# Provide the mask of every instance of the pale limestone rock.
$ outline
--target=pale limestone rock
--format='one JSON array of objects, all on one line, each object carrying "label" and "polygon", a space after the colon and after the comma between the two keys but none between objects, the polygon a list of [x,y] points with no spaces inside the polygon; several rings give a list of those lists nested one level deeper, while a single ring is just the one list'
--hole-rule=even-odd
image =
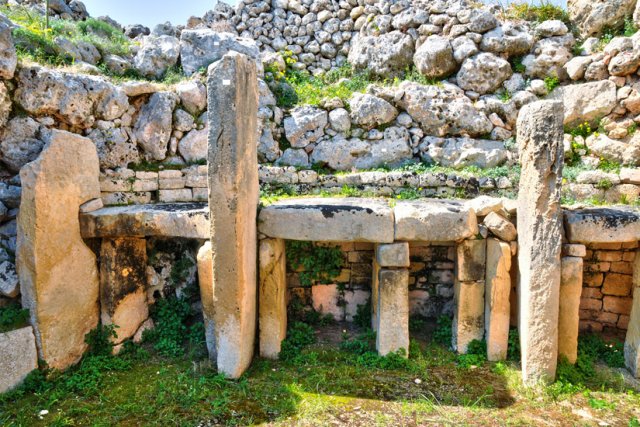
[{"label": "pale limestone rock", "polygon": [[483,222],[484,224],[489,230],[492,233],[497,237],[504,241],[509,242],[516,240],[517,235],[517,231],[515,226],[511,222],[495,212],[490,212],[486,217]]},{"label": "pale limestone rock", "polygon": [[624,348],[626,366],[635,378],[640,378],[640,256],[636,255],[633,265],[633,301]]},{"label": "pale limestone rock", "polygon": [[582,37],[597,36],[606,28],[614,28],[621,27],[624,23],[625,17],[632,15],[634,11],[635,2],[624,0],[612,0],[600,2],[596,2],[584,0],[568,0],[567,7],[571,21],[578,29]]},{"label": "pale limestone rock", "polygon": [[0,78],[8,80],[13,78],[17,64],[17,54],[12,35],[12,28],[9,24],[9,22],[3,21],[0,24]]},{"label": "pale limestone rock", "polygon": [[216,358],[218,370],[229,378],[239,378],[252,361],[256,329],[257,247],[256,219],[259,195],[257,155],[257,126],[258,92],[255,61],[244,55],[231,52],[210,67],[208,79],[209,97],[209,152],[208,156],[209,202],[213,259],[213,283],[216,304],[214,315],[217,354],[211,356]]},{"label": "pale limestone rock", "polygon": [[517,124],[517,138],[522,168],[520,186],[527,191],[519,191],[517,227],[519,238],[519,252],[518,260],[520,275],[518,295],[523,378],[526,383],[554,380],[557,363],[558,339],[558,317],[561,269],[560,261],[562,237],[562,213],[560,204],[563,158],[563,111],[561,103],[552,101],[540,101],[525,106],[520,112]]},{"label": "pale limestone rock", "polygon": [[463,63],[456,77],[458,85],[465,90],[470,90],[482,94],[495,92],[513,73],[509,62],[491,53],[484,52],[466,59]]},{"label": "pale limestone rock", "polygon": [[354,93],[348,102],[351,110],[351,118],[352,122],[366,128],[374,128],[391,122],[398,116],[398,110],[385,100],[369,94]]},{"label": "pale limestone rock", "polygon": [[415,44],[413,40],[410,36],[399,31],[394,31],[376,36],[368,36],[360,35],[356,37],[348,54],[348,62],[358,69],[368,69],[377,75],[386,78],[402,73],[412,62],[415,48]]},{"label": "pale limestone rock", "polygon": [[459,241],[476,235],[478,231],[477,219],[475,214],[472,210],[457,202],[436,200],[427,201],[404,201],[398,202],[394,209],[395,217],[395,240],[439,242]]},{"label": "pale limestone rock", "polygon": [[178,145],[178,151],[185,161],[193,163],[206,159],[207,145],[208,127],[206,127],[201,130],[194,129],[181,139]]},{"label": "pale limestone rock", "polygon": [[213,279],[213,272],[212,249],[210,241],[206,241],[200,248],[197,255],[197,262],[198,278],[201,298],[207,348],[210,355],[216,354],[215,329],[214,317],[215,311],[215,301]]},{"label": "pale limestone rock", "polygon": [[0,393],[5,393],[19,386],[29,373],[38,368],[38,357],[33,329],[31,326],[19,329],[0,334]]},{"label": "pale limestone rock", "polygon": [[633,210],[627,208],[618,207],[614,208],[589,208],[564,211],[564,222],[566,235],[568,242],[575,243],[603,243],[634,242],[640,239],[640,214]]},{"label": "pale limestone rock", "polygon": [[485,330],[487,346],[487,357],[489,361],[497,361],[506,360],[510,322],[510,294],[512,285],[510,273],[512,261],[512,257],[510,244],[492,238],[487,240],[485,304]]},{"label": "pale limestone rock", "polygon": [[149,312],[146,295],[146,267],[147,263],[146,240],[142,238],[120,238],[116,239],[103,239],[100,252],[100,293],[101,321],[103,325],[115,325],[116,336],[113,340],[115,344],[119,344],[134,336],[141,325],[149,316]]},{"label": "pale limestone rock", "polygon": [[22,186],[22,201],[18,218],[17,268],[20,280],[23,306],[29,309],[36,336],[40,358],[47,362],[50,368],[64,369],[78,361],[86,350],[85,335],[99,323],[99,287],[96,255],[86,246],[80,234],[79,206],[88,201],[100,197],[99,180],[99,162],[95,147],[90,140],[68,132],[52,131],[45,138],[46,145],[39,158],[22,168],[20,175]]},{"label": "pale limestone rock", "polygon": [[617,104],[617,93],[615,84],[608,80],[570,85],[557,88],[550,96],[564,103],[564,124],[572,126],[580,124],[584,122],[592,122],[601,118],[611,113]]},{"label": "pale limestone rock", "polygon": [[457,279],[462,282],[481,281],[485,279],[486,257],[486,240],[481,239],[479,240],[465,240],[459,243],[456,248],[457,254]]},{"label": "pale limestone rock", "polygon": [[284,120],[284,128],[286,136],[292,147],[301,148],[306,147],[309,143],[314,142],[324,135],[324,129],[328,122],[328,112],[311,106],[298,107],[291,111],[291,115]]},{"label": "pale limestone rock", "polygon": [[577,257],[584,258],[586,255],[586,246],[581,244],[563,244],[562,251],[562,257]]},{"label": "pale limestone rock", "polygon": [[186,110],[193,115],[197,115],[207,108],[207,95],[206,88],[203,83],[198,80],[191,80],[178,84],[176,87],[176,92],[180,98],[181,103]]},{"label": "pale limestone rock", "polygon": [[286,338],[287,320],[287,307],[286,298],[287,292],[285,246],[283,239],[262,239],[259,245],[259,327],[260,357],[272,359],[277,359],[281,349],[281,342]]},{"label": "pale limestone rock", "polygon": [[380,269],[378,273],[376,323],[376,348],[379,355],[384,356],[392,352],[404,350],[404,355],[408,358],[409,342],[409,300],[408,296],[409,278],[409,271],[405,269],[394,270]]},{"label": "pale limestone rock", "polygon": [[172,133],[173,115],[173,111],[177,103],[177,96],[170,92],[157,92],[152,95],[149,100],[141,109],[135,124],[133,131],[138,143],[144,151],[145,157],[149,160],[164,160],[167,155],[167,148]]},{"label": "pale limestone rock", "polygon": [[430,78],[442,78],[447,76],[455,71],[457,67],[457,63],[454,58],[453,49],[448,38],[437,35],[430,35],[416,51],[413,60],[417,70],[422,74]]},{"label": "pale limestone rock", "polygon": [[382,267],[410,267],[410,259],[409,242],[397,242],[399,243],[385,244],[379,244],[375,246],[375,256],[378,264]]},{"label": "pale limestone rock", "polygon": [[249,38],[239,37],[231,33],[219,32],[209,29],[196,29],[192,30],[183,30],[181,34],[180,43],[181,64],[184,70],[185,74],[189,76],[219,60],[229,52],[237,52],[251,58],[257,66],[257,74],[262,74],[262,64],[259,59],[260,53],[257,45],[255,41]]},{"label": "pale limestone rock", "polygon": [[461,354],[466,354],[469,343],[475,340],[482,340],[484,333],[484,305],[485,281],[471,282],[462,282],[456,279],[454,286],[454,298],[456,302],[454,312],[452,346],[454,350]]},{"label": "pale limestone rock", "polygon": [[180,54],[180,43],[178,39],[172,36],[166,35],[156,36],[155,35],[145,37],[141,47],[135,56],[133,64],[136,70],[145,77],[159,79],[163,77],[168,69],[176,65]]},{"label": "pale limestone rock", "polygon": [[558,353],[559,357],[565,356],[569,362],[574,364],[577,358],[579,326],[580,316],[580,301],[583,283],[583,259],[579,257],[563,257],[561,261],[562,265],[558,327]]}]

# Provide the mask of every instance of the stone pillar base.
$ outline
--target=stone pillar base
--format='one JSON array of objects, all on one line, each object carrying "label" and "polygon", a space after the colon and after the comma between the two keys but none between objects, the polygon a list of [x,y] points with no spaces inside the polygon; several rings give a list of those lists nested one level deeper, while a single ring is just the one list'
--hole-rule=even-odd
[{"label": "stone pillar base", "polygon": [[404,349],[407,357],[409,348],[409,301],[408,294],[409,274],[408,269],[391,270],[387,269],[380,269],[378,275],[376,331],[376,349],[381,356]]},{"label": "stone pillar base", "polygon": [[559,357],[565,356],[569,362],[574,364],[577,358],[579,323],[579,310],[583,279],[583,259],[579,257],[564,257],[561,261],[561,278],[558,327],[558,353]]},{"label": "stone pillar base", "polygon": [[281,342],[286,338],[287,318],[286,295],[286,269],[285,242],[281,239],[267,239],[260,240],[259,249],[259,345],[261,358],[277,359],[281,349]]},{"label": "stone pillar base", "polygon": [[487,357],[489,361],[497,361],[506,360],[507,355],[510,315],[510,304],[511,282],[510,272],[511,266],[511,245],[496,239],[487,239],[487,248],[486,282],[485,309],[485,327],[487,346]]}]

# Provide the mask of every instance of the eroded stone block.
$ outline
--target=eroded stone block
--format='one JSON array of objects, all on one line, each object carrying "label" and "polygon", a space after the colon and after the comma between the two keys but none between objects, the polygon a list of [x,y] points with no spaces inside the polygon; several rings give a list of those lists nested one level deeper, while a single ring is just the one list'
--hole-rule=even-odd
[{"label": "eroded stone block", "polygon": [[580,309],[580,301],[582,292],[583,272],[583,259],[580,257],[562,257],[562,264],[560,294],[558,328],[558,352],[559,356],[565,356],[570,363],[575,363],[577,358],[578,338],[580,317],[579,313]]},{"label": "eroded stone block", "polygon": [[469,343],[474,340],[482,340],[484,333],[484,303],[485,285],[484,281],[470,282],[461,282],[456,280],[454,287],[454,295],[456,306],[454,310],[453,327],[453,335],[452,346],[454,350],[461,354],[466,354]]},{"label": "eroded stone block", "polygon": [[378,264],[382,267],[410,267],[410,261],[409,242],[399,242],[401,243],[385,244],[380,244],[375,246],[375,254]]},{"label": "eroded stone block", "polygon": [[409,308],[408,287],[409,273],[407,269],[393,270],[380,269],[379,274],[379,279],[377,307],[376,349],[381,356],[404,349],[407,357],[409,346]]},{"label": "eroded stone block", "polygon": [[286,279],[286,269],[285,246],[284,240],[278,239],[262,239],[259,245],[259,329],[260,355],[265,358],[276,359],[280,352],[282,340],[286,339],[287,317],[286,292],[287,288]]},{"label": "eroded stone block", "polygon": [[487,356],[489,361],[498,361],[505,360],[507,355],[510,320],[510,295],[512,286],[510,273],[511,265],[511,251],[510,244],[494,239],[487,239],[486,283],[485,296],[485,327],[487,346]]},{"label": "eroded stone block", "polygon": [[11,390],[20,385],[29,373],[38,368],[38,357],[33,329],[31,326],[0,334],[0,393],[4,393]]},{"label": "eroded stone block", "polygon": [[197,266],[201,300],[203,313],[203,317],[205,329],[205,335],[208,352],[212,360],[215,360],[217,355],[215,337],[215,326],[214,322],[215,304],[214,295],[212,249],[210,241],[206,241],[200,248],[197,255]]},{"label": "eroded stone block", "polygon": [[430,200],[426,201],[406,201],[398,202],[394,209],[395,217],[395,239],[402,241],[413,241],[442,242],[459,241],[474,236],[478,233],[477,219],[473,209],[458,202],[439,200]]},{"label": "eroded stone block", "polygon": [[457,276],[458,280],[464,282],[484,280],[485,276],[486,252],[486,240],[483,239],[479,240],[465,240],[457,245]]}]

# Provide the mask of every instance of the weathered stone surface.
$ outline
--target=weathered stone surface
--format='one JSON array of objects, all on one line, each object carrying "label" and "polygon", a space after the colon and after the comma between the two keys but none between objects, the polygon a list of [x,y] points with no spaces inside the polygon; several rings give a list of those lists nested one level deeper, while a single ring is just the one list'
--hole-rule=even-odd
[{"label": "weathered stone surface", "polygon": [[13,78],[17,63],[17,55],[12,35],[12,29],[8,22],[1,21],[0,24],[0,78],[6,79],[8,80]]},{"label": "weathered stone surface", "polygon": [[398,113],[397,109],[388,102],[375,96],[367,94],[355,93],[349,100],[349,104],[351,111],[351,121],[366,128],[374,128],[391,122],[397,117]]},{"label": "weathered stone surface", "polygon": [[502,83],[512,75],[512,70],[509,62],[491,53],[484,52],[466,59],[463,63],[456,77],[458,85],[463,89],[474,91],[481,94],[492,93],[501,87]]},{"label": "weathered stone surface", "polygon": [[289,240],[312,241],[349,241],[390,243],[394,241],[394,231],[393,212],[386,202],[376,200],[357,198],[306,198],[283,200],[263,208],[260,213],[258,223],[258,228],[260,232],[270,237],[280,238]]},{"label": "weathered stone surface", "polygon": [[534,43],[534,38],[525,24],[517,22],[505,22],[500,26],[484,34],[479,48],[484,51],[492,52],[496,54],[505,54],[508,56],[523,55],[529,53]]},{"label": "weathered stone surface", "polygon": [[640,213],[631,209],[625,208],[585,208],[587,209],[564,210],[564,223],[567,240],[573,243],[601,243],[624,242],[632,242],[640,240]]},{"label": "weathered stone surface", "polygon": [[94,129],[89,133],[88,138],[92,140],[96,146],[98,153],[101,169],[107,169],[121,167],[125,167],[131,163],[138,163],[140,160],[140,154],[135,143],[129,140],[125,131],[120,128],[114,128],[112,129]]},{"label": "weathered stone surface", "polygon": [[276,359],[280,353],[282,341],[286,338],[287,320],[287,308],[286,293],[287,289],[285,248],[284,239],[262,239],[259,245],[259,328],[260,356],[265,358]]},{"label": "weathered stone surface", "polygon": [[409,340],[409,300],[408,296],[409,278],[409,271],[405,269],[394,270],[380,269],[379,273],[376,318],[377,325],[376,329],[376,348],[379,354],[383,356],[393,352],[404,350],[404,356],[408,358]]},{"label": "weathered stone surface", "polygon": [[201,130],[194,129],[181,139],[178,145],[178,151],[185,161],[193,163],[206,159],[207,149],[207,145],[208,127],[206,127]]},{"label": "weathered stone surface", "polygon": [[311,295],[313,309],[319,313],[332,316],[337,321],[344,321],[344,308],[339,303],[341,297],[341,293],[337,284],[321,284],[312,286]]},{"label": "weathered stone surface", "polygon": [[481,281],[485,279],[486,257],[486,240],[480,239],[478,240],[465,240],[459,243],[456,248],[457,254],[457,279],[462,282]]},{"label": "weathered stone surface", "polygon": [[208,240],[199,250],[197,256],[197,263],[198,277],[205,330],[206,343],[209,354],[217,354],[216,347],[214,314],[215,316],[215,302],[213,278],[213,257],[211,244]]},{"label": "weathered stone surface", "polygon": [[0,393],[5,393],[19,386],[29,373],[38,368],[38,357],[33,329],[30,325],[27,327],[0,334]]},{"label": "weathered stone surface", "polygon": [[446,77],[457,69],[457,63],[454,58],[453,49],[448,38],[437,35],[431,35],[424,42],[417,50],[413,58],[414,63],[418,71],[425,76],[432,78],[439,78]]},{"label": "weathered stone surface", "polygon": [[635,2],[623,0],[612,0],[601,2],[595,2],[584,0],[568,0],[567,6],[570,18],[573,24],[579,29],[581,36],[585,38],[598,35],[606,28],[614,28],[622,26],[626,17],[632,15],[634,11]]},{"label": "weathered stone surface", "polygon": [[454,286],[454,298],[456,303],[454,308],[453,329],[452,346],[454,350],[461,354],[466,354],[469,343],[474,340],[482,340],[484,333],[484,308],[485,281],[473,282],[461,282],[456,279]]},{"label": "weathered stone surface", "polygon": [[640,146],[634,144],[632,140],[628,143],[610,138],[606,135],[596,133],[589,136],[586,140],[586,144],[591,154],[611,161],[634,166],[640,164]]},{"label": "weathered stone surface", "polygon": [[377,263],[382,267],[410,267],[410,254],[408,242],[398,242],[400,243],[384,244],[379,244],[375,246],[375,255]]},{"label": "weathered stone surface", "polygon": [[509,221],[497,213],[495,212],[490,212],[486,217],[483,222],[485,226],[489,229],[489,231],[499,238],[504,241],[509,242],[516,240],[517,235],[517,231],[515,226]]},{"label": "weathered stone surface", "polygon": [[562,256],[567,257],[579,257],[583,258],[586,257],[586,246],[581,244],[563,244],[562,251]]},{"label": "weathered stone surface", "polygon": [[102,78],[47,69],[36,66],[22,67],[17,75],[17,88],[14,94],[14,101],[29,113],[35,116],[52,115],[64,123],[82,128],[90,128],[96,120],[113,120],[122,116],[129,107],[128,99],[125,92]]},{"label": "weathered stone surface", "polygon": [[183,30],[181,34],[180,44],[181,64],[186,75],[191,75],[201,69],[219,60],[229,52],[237,52],[245,55],[253,59],[258,67],[261,74],[261,63],[259,60],[260,53],[255,41],[251,39],[239,37],[229,33],[223,33],[208,29],[195,29],[193,30]]},{"label": "weathered stone surface", "polygon": [[173,115],[173,111],[177,103],[177,96],[169,92],[160,92],[152,94],[148,102],[141,108],[133,131],[139,145],[143,148],[145,157],[149,160],[155,160],[157,161],[166,159],[168,144],[172,133]]},{"label": "weathered stone surface", "polygon": [[520,328],[523,380],[528,383],[540,380],[553,381],[555,377],[558,346],[558,317],[561,267],[560,262],[562,235],[562,215],[560,203],[563,159],[563,112],[561,103],[552,101],[539,101],[523,107],[518,117],[517,138],[522,168],[520,186],[527,191],[519,191],[517,227],[519,238],[519,256],[518,260],[520,275],[519,292]]},{"label": "weathered stone surface", "polygon": [[209,68],[208,84],[209,94],[209,151],[208,155],[209,203],[211,222],[211,240],[213,256],[213,284],[216,303],[214,317],[217,355],[209,355],[216,358],[218,370],[230,378],[239,378],[252,361],[256,329],[257,253],[257,237],[256,222],[259,194],[257,155],[257,136],[258,89],[255,61],[245,55],[231,51]]},{"label": "weathered stone surface", "polygon": [[640,256],[635,256],[633,267],[633,304],[631,309],[627,333],[624,348],[626,366],[636,378],[640,378]]},{"label": "weathered stone surface", "polygon": [[564,105],[564,125],[574,125],[586,122],[593,122],[611,113],[617,104],[616,87],[614,83],[608,80],[591,82],[560,87],[555,90],[550,96],[555,99],[562,101]]},{"label": "weathered stone surface", "polygon": [[578,340],[580,313],[580,301],[583,283],[583,259],[579,257],[563,257],[561,261],[562,265],[561,275],[560,296],[558,327],[558,355],[566,357],[571,364],[575,363],[577,358]]},{"label": "weathered stone surface", "polygon": [[0,295],[11,298],[14,298],[18,296],[20,291],[19,284],[19,280],[17,274],[15,265],[11,261],[7,260],[0,261]]},{"label": "weathered stone surface", "polygon": [[180,98],[181,103],[188,112],[194,115],[200,114],[207,106],[207,95],[206,88],[203,83],[198,80],[191,80],[178,84],[176,87],[176,92]]},{"label": "weathered stone surface", "polygon": [[167,35],[151,36],[145,37],[141,48],[135,56],[133,65],[139,73],[148,78],[162,78],[168,69],[176,65],[180,54],[180,41],[175,37]]},{"label": "weathered stone surface", "polygon": [[487,357],[489,361],[497,361],[506,360],[507,355],[510,320],[510,294],[512,286],[510,273],[512,261],[511,249],[510,244],[491,238],[487,240],[486,270],[485,281],[486,285],[485,292],[485,328],[487,347]]},{"label": "weathered stone surface", "polygon": [[80,214],[80,228],[83,238],[149,237],[176,237],[202,239],[208,238],[210,230],[209,214],[207,205],[203,203],[181,203],[179,204],[162,204],[109,207],[86,213]]},{"label": "weathered stone surface", "polygon": [[133,336],[144,321],[148,319],[149,315],[146,293],[146,269],[147,263],[146,240],[142,238],[120,238],[116,239],[103,239],[100,251],[100,297],[101,321],[103,325],[116,325],[114,343],[119,344]]},{"label": "weathered stone surface", "polygon": [[478,233],[477,218],[472,210],[457,202],[437,200],[429,200],[427,201],[406,201],[398,202],[394,209],[395,217],[395,240],[437,242],[448,242],[462,240],[474,236]]},{"label": "weathered stone surface", "polygon": [[434,162],[440,165],[449,167],[460,168],[471,166],[476,166],[482,168],[492,168],[501,165],[506,162],[508,155],[503,142],[499,141],[483,139],[457,138],[446,138],[432,137],[428,136],[423,139],[420,145],[421,155],[424,161],[430,162]]},{"label": "weathered stone surface", "polygon": [[100,197],[99,180],[99,161],[94,145],[90,140],[68,132],[52,131],[44,138],[46,145],[39,158],[22,168],[20,175],[22,186],[22,201],[18,218],[17,267],[20,280],[23,306],[31,311],[31,322],[34,327],[40,356],[52,368],[63,369],[77,362],[81,357],[86,348],[85,335],[97,325],[99,318],[99,287],[96,257],[83,241],[80,234],[79,207],[89,200]]},{"label": "weathered stone surface", "polygon": [[284,128],[286,136],[292,147],[303,148],[312,142],[314,142],[324,135],[324,128],[328,122],[328,115],[326,111],[321,109],[309,106],[295,108],[291,111],[291,115],[284,120]]},{"label": "weathered stone surface", "polygon": [[397,75],[405,70],[412,62],[415,48],[415,44],[413,40],[410,36],[399,31],[393,31],[377,36],[367,36],[361,35],[356,38],[349,52],[348,59],[349,63],[358,69],[368,69],[380,77],[387,77]]},{"label": "weathered stone surface", "polygon": [[8,167],[10,171],[17,173],[23,166],[37,158],[43,147],[44,143],[39,139],[40,129],[40,124],[30,117],[15,117],[9,121],[6,127],[2,130],[2,134],[0,144],[0,160]]}]

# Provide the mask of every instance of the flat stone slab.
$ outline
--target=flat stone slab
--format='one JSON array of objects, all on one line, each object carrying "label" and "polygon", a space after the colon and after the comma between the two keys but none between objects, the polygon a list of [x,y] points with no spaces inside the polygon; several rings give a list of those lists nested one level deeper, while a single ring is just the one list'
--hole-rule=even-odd
[{"label": "flat stone slab", "polygon": [[564,224],[567,240],[572,243],[599,243],[622,242],[631,242],[640,240],[640,212],[631,208],[618,207],[614,208],[589,208],[564,211]]},{"label": "flat stone slab", "polygon": [[204,239],[210,238],[210,231],[209,210],[206,203],[177,203],[171,204],[136,205],[118,207],[108,207],[91,212],[79,214],[82,238],[147,237],[174,237]]},{"label": "flat stone slab", "polygon": [[7,392],[19,386],[29,373],[37,368],[38,357],[36,349],[35,339],[32,326],[27,327],[0,334],[0,393]]},{"label": "flat stone slab", "polygon": [[454,201],[429,199],[429,200],[408,201],[398,202],[394,209],[395,215],[395,240],[404,241],[447,242],[463,240],[478,234],[477,218],[473,209],[460,202]]},{"label": "flat stone slab", "polygon": [[258,223],[259,231],[270,237],[291,240],[326,242],[339,242],[344,241],[390,243],[394,241],[394,215],[386,200],[382,200],[359,198],[305,198],[282,200],[262,209],[259,216]]}]

